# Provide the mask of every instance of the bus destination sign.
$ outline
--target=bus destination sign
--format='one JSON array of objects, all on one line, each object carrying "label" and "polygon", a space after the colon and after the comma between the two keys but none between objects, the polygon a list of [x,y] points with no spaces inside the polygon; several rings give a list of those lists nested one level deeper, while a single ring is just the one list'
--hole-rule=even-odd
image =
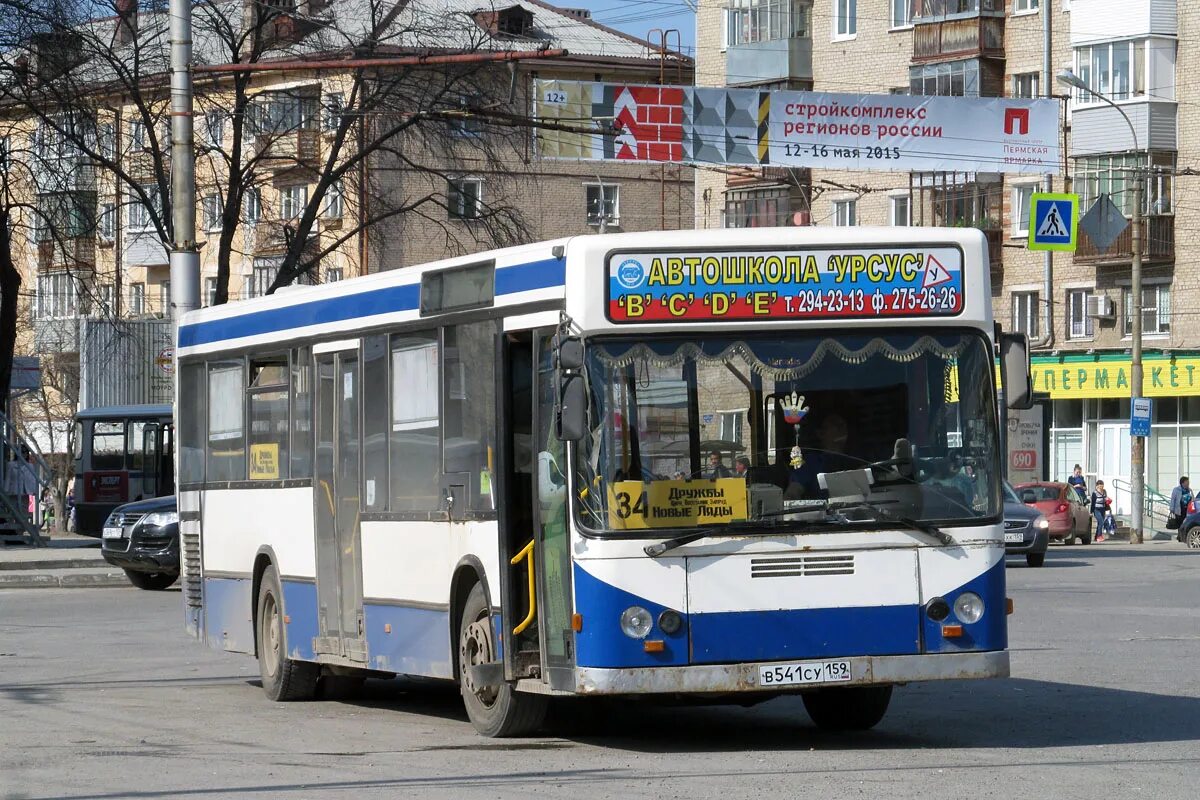
[{"label": "bus destination sign", "polygon": [[623,253],[608,257],[608,318],[615,323],[678,321],[722,321],[947,316],[963,311],[963,255],[957,247],[924,247],[721,251],[664,253]]}]

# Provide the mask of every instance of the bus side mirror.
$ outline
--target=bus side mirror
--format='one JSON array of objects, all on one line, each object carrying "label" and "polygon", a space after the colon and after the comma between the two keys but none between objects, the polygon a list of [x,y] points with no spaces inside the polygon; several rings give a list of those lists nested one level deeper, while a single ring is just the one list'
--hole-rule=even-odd
[{"label": "bus side mirror", "polygon": [[1033,398],[1028,339],[1025,334],[1015,333],[1000,334],[998,345],[1003,390],[1007,408],[1017,410],[1027,410],[1033,407]]},{"label": "bus side mirror", "polygon": [[586,434],[586,396],[583,376],[579,374],[571,374],[563,377],[560,386],[559,401],[556,418],[556,436],[560,441],[581,441]]},{"label": "bus side mirror", "polygon": [[564,370],[578,370],[582,368],[584,363],[582,342],[579,337],[571,336],[566,336],[557,338],[556,347],[558,367]]}]

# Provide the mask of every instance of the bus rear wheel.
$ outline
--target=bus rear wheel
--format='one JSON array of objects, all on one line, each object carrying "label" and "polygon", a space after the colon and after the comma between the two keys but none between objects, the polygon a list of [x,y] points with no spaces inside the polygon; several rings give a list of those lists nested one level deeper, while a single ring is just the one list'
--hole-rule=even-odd
[{"label": "bus rear wheel", "polygon": [[815,724],[824,731],[849,731],[868,730],[880,722],[888,709],[893,690],[893,686],[867,686],[863,687],[829,688],[802,693],[804,707]]},{"label": "bus rear wheel", "polygon": [[458,653],[460,689],[468,716],[479,734],[489,737],[503,737],[518,736],[534,732],[543,724],[547,708],[547,698],[543,696],[519,693],[509,683],[491,686],[477,685],[471,680],[470,666],[493,663],[497,657],[490,611],[482,585],[477,582],[471,590],[464,606],[459,629]]},{"label": "bus rear wheel", "polygon": [[320,673],[320,665],[313,663],[297,661],[287,658],[284,634],[280,583],[274,566],[268,566],[262,575],[257,602],[256,643],[263,689],[272,701],[308,700],[314,697]]}]

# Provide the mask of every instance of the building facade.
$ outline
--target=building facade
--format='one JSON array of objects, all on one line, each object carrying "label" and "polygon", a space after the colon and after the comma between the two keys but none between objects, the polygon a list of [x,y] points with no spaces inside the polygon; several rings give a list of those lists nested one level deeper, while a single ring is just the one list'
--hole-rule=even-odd
[{"label": "building facade", "polygon": [[[1047,395],[1048,450],[1042,470],[1049,479],[1065,479],[1077,462],[1090,477],[1118,483],[1117,503],[1128,503],[1130,390],[1132,228],[1103,250],[1083,232],[1075,253],[1056,253],[1051,260],[1026,248],[1031,193],[1046,189],[1079,193],[1084,215],[1101,199],[1131,218],[1134,180],[1145,181],[1142,230],[1145,394],[1156,399],[1147,455],[1147,485],[1167,495],[1183,474],[1200,466],[1200,317],[1192,313],[1179,289],[1196,284],[1189,248],[1197,244],[1199,207],[1186,201],[1192,178],[1177,175],[1194,163],[1200,141],[1200,111],[1178,96],[1198,47],[1190,46],[1189,26],[1200,24],[1198,3],[1170,0],[711,0],[699,3],[696,83],[919,95],[1058,97],[1063,106],[1064,164],[1051,180],[997,173],[872,173],[819,170],[735,175],[709,169],[697,173],[697,227],[794,224],[835,225],[969,225],[983,230],[991,249],[994,313],[1005,328],[1027,333],[1034,344],[1034,387]],[[1065,66],[1112,105],[1056,80],[1047,86],[1046,66],[1055,77]]]},{"label": "building facade", "polygon": [[[565,55],[475,67],[461,93],[440,93],[463,110],[427,98],[441,82],[461,81],[465,68],[424,69],[385,111],[355,109],[352,72],[334,68],[305,69],[302,60],[329,56],[328,43],[368,35],[356,0],[229,0],[227,17],[251,23],[270,13],[271,36],[279,51],[261,58],[291,65],[253,73],[246,90],[253,98],[241,120],[234,119],[232,73],[202,73],[195,82],[196,222],[201,264],[201,305],[216,301],[220,252],[227,252],[229,300],[262,296],[274,282],[299,219],[312,207],[316,218],[304,248],[322,254],[302,282],[329,282],[506,244],[588,233],[691,227],[694,218],[692,169],[676,167],[543,160],[530,124],[536,78],[603,80],[631,83],[691,83],[692,61],[667,47],[614,31],[593,21],[587,11],[561,9],[538,0],[499,3],[440,0],[378,8],[380,51],[395,57],[435,51],[484,55],[501,51],[562,51]],[[14,209],[14,238],[27,292],[25,312],[31,323],[19,349],[49,356],[76,375],[97,375],[102,363],[86,365],[95,321],[163,320],[143,357],[160,366],[170,338],[171,288],[161,195],[170,188],[166,82],[147,71],[149,88],[135,101],[117,94],[62,119],[31,116],[16,102],[0,106],[0,155],[6,168],[6,185],[23,198]],[[118,0],[121,16],[91,23],[79,40],[166,60],[167,16]],[[378,149],[325,187],[321,178],[336,168],[339,128],[346,117],[362,118],[351,133]],[[196,60],[210,66],[230,62],[218,26],[195,20]],[[445,122],[388,140],[378,132],[413,110],[446,113]],[[246,190],[232,226],[226,208],[231,173],[240,162]],[[160,393],[126,398],[126,402],[170,401],[170,381],[154,381]],[[55,58],[70,63],[71,36],[53,44]],[[376,66],[376,81],[383,84],[403,70]],[[501,208],[508,226],[498,232],[488,218]],[[87,398],[75,379],[74,394]]]}]

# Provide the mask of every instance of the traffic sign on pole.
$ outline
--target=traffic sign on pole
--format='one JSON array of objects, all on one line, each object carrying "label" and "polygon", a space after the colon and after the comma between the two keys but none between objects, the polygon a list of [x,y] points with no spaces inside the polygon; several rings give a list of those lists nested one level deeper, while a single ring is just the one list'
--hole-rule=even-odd
[{"label": "traffic sign on pole", "polygon": [[1134,397],[1131,403],[1131,412],[1130,435],[1134,437],[1146,437],[1150,436],[1152,406],[1151,398]]},{"label": "traffic sign on pole", "polygon": [[1031,195],[1028,248],[1032,250],[1075,251],[1077,243],[1077,234],[1079,218],[1078,209],[1078,195],[1074,194],[1036,192]]}]

